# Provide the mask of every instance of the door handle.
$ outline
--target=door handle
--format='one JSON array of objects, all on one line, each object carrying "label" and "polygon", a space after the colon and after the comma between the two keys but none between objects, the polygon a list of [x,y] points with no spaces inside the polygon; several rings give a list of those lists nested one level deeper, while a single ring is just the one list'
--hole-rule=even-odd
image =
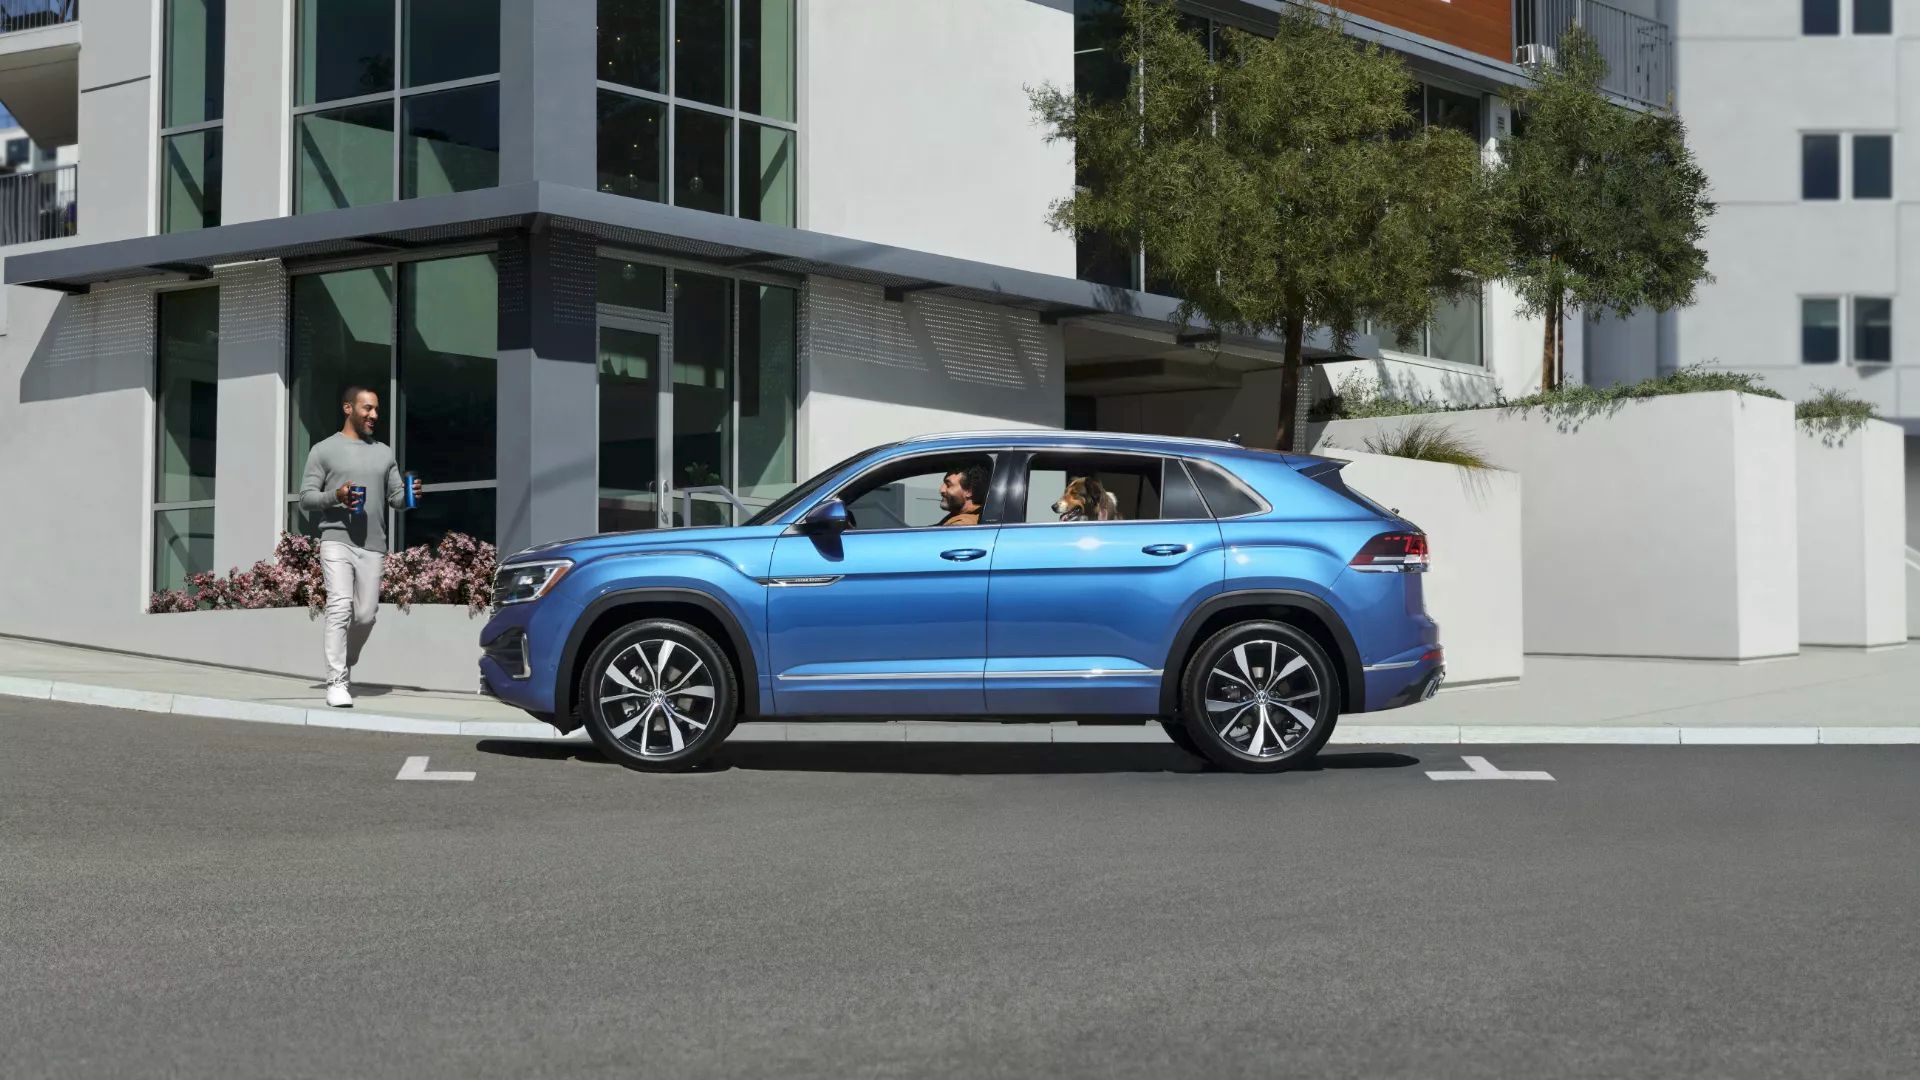
[{"label": "door handle", "polygon": [[1184,553],[1189,550],[1189,545],[1182,543],[1159,543],[1147,545],[1141,549],[1143,553],[1156,556],[1170,556]]},{"label": "door handle", "polygon": [[979,559],[987,554],[986,549],[970,548],[959,548],[941,552],[940,557],[947,560],[963,562]]}]

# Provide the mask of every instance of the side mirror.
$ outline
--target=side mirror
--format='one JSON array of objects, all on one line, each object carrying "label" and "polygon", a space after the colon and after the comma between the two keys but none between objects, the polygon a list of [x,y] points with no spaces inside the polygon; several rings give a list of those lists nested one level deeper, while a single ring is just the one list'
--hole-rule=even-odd
[{"label": "side mirror", "polygon": [[811,508],[798,524],[801,531],[816,534],[837,534],[852,527],[852,518],[844,502],[837,498],[830,498]]}]

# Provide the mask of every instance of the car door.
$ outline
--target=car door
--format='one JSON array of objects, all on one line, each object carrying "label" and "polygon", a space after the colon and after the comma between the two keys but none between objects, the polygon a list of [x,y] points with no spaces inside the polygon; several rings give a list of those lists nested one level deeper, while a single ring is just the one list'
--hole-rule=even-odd
[{"label": "car door", "polygon": [[986,693],[989,714],[1149,715],[1157,713],[1163,668],[1173,637],[1188,614],[1222,587],[1225,554],[1220,532],[1179,459],[1133,453],[1038,451],[1017,471],[1008,491],[1009,512],[996,545],[988,596],[988,653]]},{"label": "car door", "polygon": [[951,470],[978,470],[973,483],[990,487],[994,455],[964,452],[899,459],[878,465],[830,496],[844,500],[854,520],[852,527],[837,533],[790,532],[776,539],[767,585],[767,623],[776,708],[782,715],[978,715],[983,712],[988,574],[999,530],[991,503],[981,508],[981,525],[940,525],[949,512],[940,505],[940,487]]}]

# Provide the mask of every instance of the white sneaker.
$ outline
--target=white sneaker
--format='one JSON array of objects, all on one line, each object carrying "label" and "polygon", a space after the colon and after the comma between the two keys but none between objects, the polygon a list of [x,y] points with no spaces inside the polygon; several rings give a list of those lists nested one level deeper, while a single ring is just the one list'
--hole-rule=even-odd
[{"label": "white sneaker", "polygon": [[354,703],[346,685],[330,685],[327,690],[326,700],[329,706],[339,708],[352,708]]}]

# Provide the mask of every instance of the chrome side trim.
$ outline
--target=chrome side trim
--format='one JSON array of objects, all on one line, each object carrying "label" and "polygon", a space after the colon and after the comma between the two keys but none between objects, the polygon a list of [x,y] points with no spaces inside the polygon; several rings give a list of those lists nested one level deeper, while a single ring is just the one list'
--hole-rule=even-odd
[{"label": "chrome side trim", "polygon": [[1161,677],[1164,673],[1162,669],[1091,669],[1085,670],[992,671],[984,673],[987,679],[1062,678],[1088,678]]},{"label": "chrome side trim", "polygon": [[1420,660],[1378,664],[1365,666],[1362,671],[1369,672],[1399,670],[1417,666],[1424,661]]},{"label": "chrome side trim", "polygon": [[761,578],[756,580],[763,586],[780,588],[791,587],[819,587],[833,584],[842,579],[843,575],[833,575],[829,576],[806,576],[775,578]]},{"label": "chrome side trim", "polygon": [[980,679],[982,674],[977,672],[920,672],[898,673],[885,672],[881,673],[799,674],[780,674],[775,677],[780,681],[886,681],[911,680]]},{"label": "chrome side trim", "polygon": [[1090,669],[1082,670],[1015,671],[1011,672],[937,672],[879,673],[867,672],[836,674],[782,674],[775,677],[780,681],[826,681],[830,680],[861,681],[968,679],[1087,678],[1161,677],[1164,673],[1162,669]]}]

